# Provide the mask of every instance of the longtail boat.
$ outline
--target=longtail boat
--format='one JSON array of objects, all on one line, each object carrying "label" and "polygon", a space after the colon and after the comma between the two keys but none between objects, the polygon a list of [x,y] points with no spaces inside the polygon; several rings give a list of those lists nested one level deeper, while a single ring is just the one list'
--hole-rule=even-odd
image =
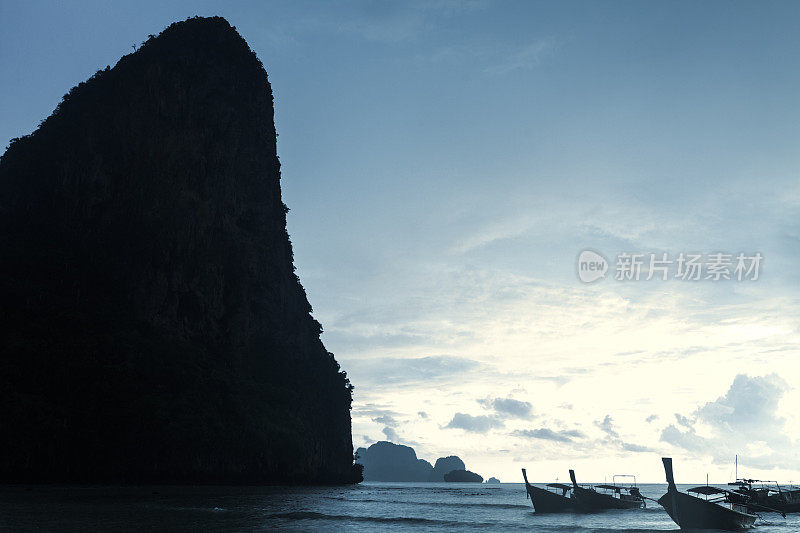
[{"label": "longtail boat", "polygon": [[800,488],[794,486],[788,487],[782,486],[776,481],[772,481],[744,478],[738,478],[738,454],[735,459],[736,481],[727,485],[736,487],[725,496],[728,502],[747,505],[750,511],[762,511],[777,512],[783,514],[800,512]]},{"label": "longtail boat", "polygon": [[[679,491],[675,484],[671,458],[662,458],[669,490],[657,501],[681,529],[715,529],[733,531],[738,531],[750,528],[755,522],[757,515],[749,513],[746,505],[730,502],[726,505],[725,498],[718,495],[729,492],[722,489],[706,486],[696,487],[684,493]],[[705,499],[688,493],[706,495]],[[716,496],[709,500],[708,496]]]},{"label": "longtail boat", "polygon": [[[645,507],[645,501],[635,486],[611,485],[598,485],[595,487],[583,487],[578,485],[575,476],[574,470],[569,470],[570,478],[572,482],[573,490],[573,497],[579,509],[586,512],[599,511],[609,509],[635,509]],[[610,493],[598,492],[596,488],[610,490]]]},{"label": "longtail boat", "polygon": [[575,511],[575,503],[567,494],[572,490],[572,486],[558,483],[551,483],[546,485],[549,489],[545,489],[531,485],[528,481],[526,473],[526,469],[521,469],[525,483],[527,496],[531,501],[536,513],[547,513],[568,512]]},{"label": "longtail boat", "polygon": [[[726,501],[747,506],[750,511],[761,511],[774,512],[783,514],[800,512],[800,488],[794,487],[784,487],[775,482],[771,482],[752,479],[737,479],[737,481],[729,484],[738,488],[726,492]],[[774,487],[766,484],[775,483]]]}]

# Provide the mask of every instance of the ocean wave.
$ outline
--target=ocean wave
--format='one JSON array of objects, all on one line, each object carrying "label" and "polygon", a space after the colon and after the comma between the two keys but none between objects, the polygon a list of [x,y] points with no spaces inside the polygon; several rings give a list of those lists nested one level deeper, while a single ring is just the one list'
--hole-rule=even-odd
[{"label": "ocean wave", "polygon": [[[666,530],[662,529],[632,528],[613,528],[586,526],[583,526],[571,524],[554,524],[541,527],[549,533],[557,533],[563,531],[586,531],[590,533],[662,533],[665,531],[678,531],[674,529],[670,529]],[[534,527],[533,529],[539,530],[539,527]]]},{"label": "ocean wave", "polygon": [[474,507],[504,509],[524,509],[533,508],[529,505],[522,504],[502,503],[474,502],[446,502],[424,501],[402,500],[363,499],[358,499],[342,497],[329,497],[326,499],[356,503],[372,503],[393,504],[424,505],[440,507]]},{"label": "ocean wave", "polygon": [[497,527],[497,523],[479,522],[470,522],[434,519],[417,517],[388,517],[356,515],[335,515],[309,511],[295,511],[290,512],[271,514],[265,518],[270,519],[299,520],[353,521],[360,522],[411,524],[451,527]]},{"label": "ocean wave", "polygon": [[476,529],[532,529],[549,533],[572,532],[603,533],[655,533],[663,530],[644,528],[607,528],[588,525],[584,526],[572,523],[568,524],[537,524],[532,522],[512,523],[503,520],[492,522],[462,521],[413,517],[394,517],[328,514],[310,511],[296,511],[267,515],[267,519],[298,521],[305,520],[356,522],[380,524],[392,524],[414,526],[426,526],[465,529],[469,528]]}]

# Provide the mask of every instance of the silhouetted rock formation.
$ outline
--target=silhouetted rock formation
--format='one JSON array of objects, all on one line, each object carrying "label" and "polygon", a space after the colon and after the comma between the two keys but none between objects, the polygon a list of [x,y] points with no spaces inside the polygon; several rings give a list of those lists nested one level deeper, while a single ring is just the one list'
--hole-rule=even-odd
[{"label": "silhouetted rock formation", "polygon": [[488,484],[499,484],[501,483],[500,480],[495,477],[491,477],[485,482]]},{"label": "silhouetted rock formation", "polygon": [[447,482],[469,482],[482,483],[484,479],[479,475],[470,471],[462,470],[454,470],[444,475],[444,480]]},{"label": "silhouetted rock formation", "polygon": [[364,467],[363,476],[365,481],[403,481],[426,482],[440,482],[445,481],[446,475],[453,471],[462,471],[466,470],[464,462],[456,456],[438,458],[433,468],[428,461],[418,458],[414,449],[408,446],[395,444],[387,441],[379,441],[366,448],[360,447],[356,452],[356,462]]},{"label": "silhouetted rock formation", "polygon": [[0,161],[0,275],[2,330],[0,353],[0,477],[3,481],[244,482],[352,482],[360,476],[352,461],[349,381],[320,341],[320,329],[295,272],[281,195],[271,90],[262,63],[223,18],[194,18],[171,26],[130,55],[71,90],[35,133],[13,141]]},{"label": "silhouetted rock formation", "polygon": [[366,448],[359,448],[356,452],[357,462],[364,466],[363,476],[365,481],[427,481],[433,469],[430,463],[417,457],[413,448],[407,446],[394,444],[386,441],[379,441]]},{"label": "silhouetted rock formation", "polygon": [[437,459],[432,472],[428,480],[434,482],[443,482],[445,474],[455,470],[466,470],[466,467],[463,461],[457,456],[450,456]]}]

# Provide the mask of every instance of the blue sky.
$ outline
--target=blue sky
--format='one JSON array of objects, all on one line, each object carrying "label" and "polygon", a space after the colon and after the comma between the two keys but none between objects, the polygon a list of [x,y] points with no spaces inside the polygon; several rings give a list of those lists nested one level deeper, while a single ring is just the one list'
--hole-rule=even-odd
[{"label": "blue sky", "polygon": [[[222,15],[234,24],[266,66],[275,96],[283,188],[298,272],[325,332],[323,338],[355,382],[354,443],[359,446],[387,437],[412,445],[428,460],[455,452],[482,474],[515,481],[521,465],[548,480],[573,465],[597,479],[623,469],[659,481],[660,454],[670,454],[725,481],[734,452],[755,468],[780,467],[772,476],[800,477],[800,420],[789,407],[799,400],[797,267],[800,254],[800,4],[788,2],[429,2],[139,2],[135,6],[102,2],[0,2],[0,142],[29,133],[52,111],[64,93],[172,22],[194,15]],[[758,282],[578,282],[574,260],[585,247],[603,252],[612,262],[618,252],[761,252],[765,262]],[[749,425],[732,432],[731,412]],[[494,408],[515,402],[524,408],[511,412]]]}]

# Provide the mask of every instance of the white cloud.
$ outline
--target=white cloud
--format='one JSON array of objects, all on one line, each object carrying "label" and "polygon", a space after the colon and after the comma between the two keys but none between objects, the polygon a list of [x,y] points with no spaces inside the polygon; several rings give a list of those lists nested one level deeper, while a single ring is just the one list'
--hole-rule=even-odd
[{"label": "white cloud", "polygon": [[485,434],[491,429],[503,426],[503,422],[497,418],[492,416],[482,415],[475,416],[460,412],[455,414],[449,423],[444,428],[457,428],[469,432]]},{"label": "white cloud", "polygon": [[601,429],[608,437],[619,438],[619,435],[613,426],[613,420],[608,413],[602,421],[595,421],[595,425]]},{"label": "white cloud", "polygon": [[390,427],[384,427],[382,430],[387,440],[394,443],[399,443],[400,439],[398,434],[394,428]]},{"label": "white cloud", "polygon": [[365,360],[349,363],[352,368],[350,374],[352,378],[356,378],[360,384],[378,384],[409,385],[422,382],[430,384],[439,381],[449,381],[455,379],[460,375],[479,368],[480,364],[467,358],[441,355],[443,356],[435,356],[400,358],[393,358],[389,357]]},{"label": "white cloud", "polygon": [[554,430],[547,428],[536,428],[538,429],[524,430],[516,430],[511,433],[512,436],[536,439],[548,440],[558,442],[571,442],[576,438],[580,439],[586,437],[583,433],[577,430]]},{"label": "white cloud", "polygon": [[785,380],[776,374],[761,376],[751,376],[739,374],[734,379],[728,391],[722,396],[697,408],[689,418],[676,413],[676,424],[671,424],[662,430],[661,440],[700,456],[708,456],[718,463],[728,463],[735,454],[748,451],[747,460],[750,465],[762,468],[774,468],[785,467],[787,462],[796,460],[796,443],[785,432],[785,419],[777,414],[780,401],[789,388]]},{"label": "white cloud", "polygon": [[[420,341],[406,345],[371,345],[368,359],[339,357],[356,385],[355,405],[372,404],[399,413],[394,420],[404,420],[400,433],[419,440],[419,452],[430,456],[454,453],[472,462],[497,461],[491,471],[511,477],[513,470],[507,461],[520,451],[512,447],[507,458],[487,456],[486,443],[497,450],[508,448],[508,433],[545,428],[555,432],[594,427],[600,436],[561,442],[532,436],[524,440],[543,458],[579,465],[583,457],[636,456],[640,478],[661,480],[656,452],[668,450],[668,439],[681,440],[700,462],[708,428],[694,411],[708,403],[702,392],[729,387],[737,371],[767,363],[789,369],[796,362],[798,331],[791,317],[795,307],[786,299],[748,300],[748,305],[711,299],[717,289],[674,284],[657,291],[609,285],[596,287],[547,283],[534,278],[470,268],[430,271],[416,293],[411,289],[390,305],[415,312],[369,312],[376,329],[409,331]],[[519,402],[534,397],[537,413],[568,413],[569,424],[543,420],[539,428],[517,427],[512,416],[494,409],[497,389],[510,391],[506,397]],[[491,410],[492,422],[459,418],[453,421],[453,412],[475,417],[466,410],[473,401]],[[354,432],[372,434],[384,427],[358,411],[354,415]],[[661,441],[663,426],[655,421],[670,419],[677,410],[685,424],[697,419],[694,435],[677,421]],[[726,400],[702,410],[705,417],[722,417],[734,404]],[[441,426],[443,420],[452,428],[464,426],[465,436],[454,445]],[[605,475],[589,462],[580,466],[589,475]],[[347,327],[355,332],[368,317],[349,320]],[[609,395],[608,383],[624,383],[623,391]],[[452,355],[418,357],[438,349]],[[509,427],[505,437],[497,429],[501,420]],[[421,410],[429,415],[428,420],[417,415]],[[728,453],[720,451],[718,465]]]},{"label": "white cloud", "polygon": [[521,418],[525,418],[531,415],[532,406],[529,402],[517,400],[509,397],[510,398],[490,398],[478,400],[481,405],[496,412],[498,416],[508,416]]},{"label": "white cloud", "polygon": [[394,428],[398,426],[398,422],[390,415],[383,415],[372,419],[372,421],[381,424],[385,425],[389,427]]}]

